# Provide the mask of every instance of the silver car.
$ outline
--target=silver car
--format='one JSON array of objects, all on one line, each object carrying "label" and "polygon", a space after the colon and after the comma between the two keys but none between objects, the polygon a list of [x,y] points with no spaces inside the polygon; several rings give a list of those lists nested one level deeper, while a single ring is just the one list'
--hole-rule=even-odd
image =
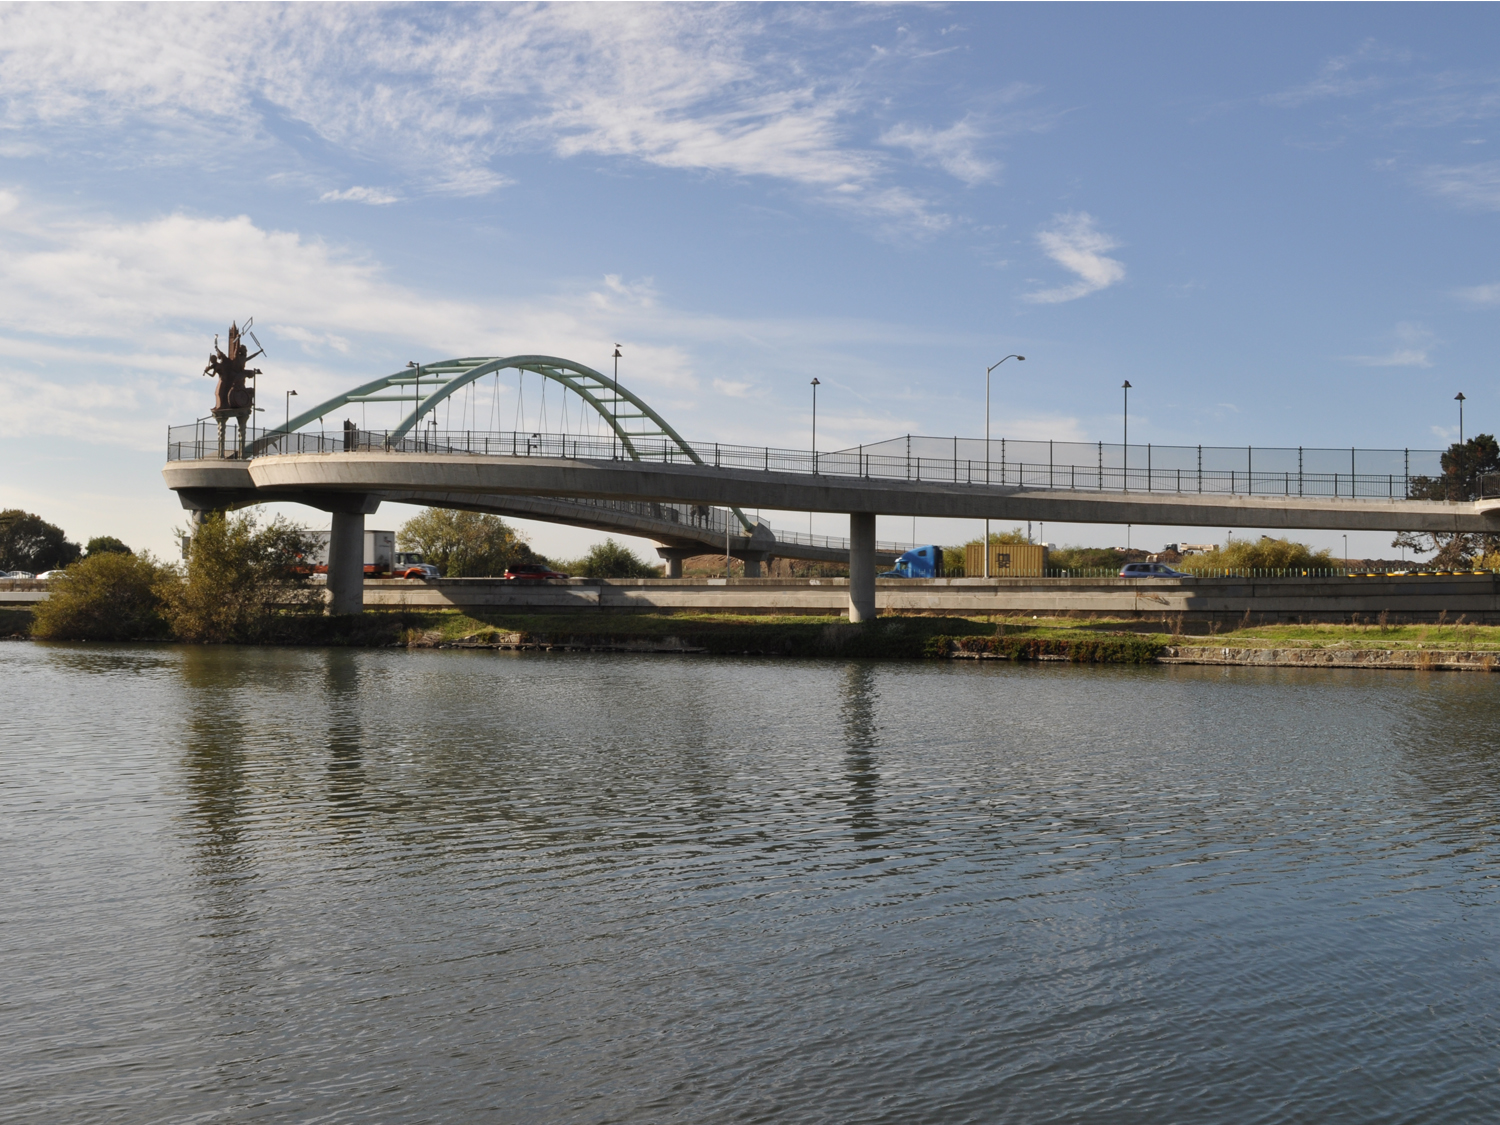
[{"label": "silver car", "polygon": [[1126,563],[1119,572],[1119,577],[1130,578],[1184,578],[1192,576],[1161,563]]}]

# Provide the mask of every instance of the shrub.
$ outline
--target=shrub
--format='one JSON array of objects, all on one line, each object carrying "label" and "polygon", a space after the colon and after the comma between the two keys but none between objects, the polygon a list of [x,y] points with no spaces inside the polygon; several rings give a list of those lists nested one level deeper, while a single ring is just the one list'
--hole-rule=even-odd
[{"label": "shrub", "polygon": [[289,617],[323,612],[324,590],[311,584],[305,559],[315,547],[305,530],[279,517],[259,530],[252,516],[211,513],[199,526],[191,541],[185,582],[167,581],[157,586],[165,604],[164,613],[178,639],[198,643],[255,642],[279,639],[296,630]]},{"label": "shrub", "polygon": [[1262,536],[1258,541],[1236,540],[1223,547],[1193,558],[1181,565],[1185,569],[1219,568],[1224,569],[1283,569],[1332,567],[1336,564],[1327,550],[1315,552],[1307,545],[1285,539]]},{"label": "shrub", "polygon": [[170,630],[163,613],[162,587],[178,582],[176,572],[147,555],[106,551],[74,563],[66,569],[66,577],[51,583],[48,599],[35,607],[31,635],[46,640],[123,641],[163,638]]},{"label": "shrub", "polygon": [[424,560],[438,567],[444,577],[478,577],[502,575],[508,567],[520,563],[535,562],[539,558],[512,527],[495,515],[435,508],[428,508],[404,524],[398,534],[398,549],[420,552]]},{"label": "shrub", "polygon": [[640,558],[625,545],[609,537],[604,543],[594,545],[585,557],[573,564],[575,572],[583,577],[598,578],[652,578],[661,576],[661,568],[650,564]]},{"label": "shrub", "polygon": [[22,570],[36,573],[68,566],[80,557],[81,547],[67,540],[63,530],[38,516],[18,509],[0,511],[0,570]]}]

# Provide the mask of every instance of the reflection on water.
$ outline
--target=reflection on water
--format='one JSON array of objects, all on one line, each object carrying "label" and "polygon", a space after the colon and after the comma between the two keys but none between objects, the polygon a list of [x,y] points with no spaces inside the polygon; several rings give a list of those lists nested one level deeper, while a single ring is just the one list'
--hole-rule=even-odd
[{"label": "reflection on water", "polygon": [[15,1121],[851,1120],[874,1121],[1452,1121],[1496,1116],[1496,896],[1500,781],[1491,677],[1311,671],[971,666],[328,650],[0,645],[1,954],[8,984],[0,1027],[0,1102]]}]

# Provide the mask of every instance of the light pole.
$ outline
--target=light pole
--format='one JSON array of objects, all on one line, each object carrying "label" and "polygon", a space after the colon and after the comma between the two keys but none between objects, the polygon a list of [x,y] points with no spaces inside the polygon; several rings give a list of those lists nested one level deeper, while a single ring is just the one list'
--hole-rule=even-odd
[{"label": "light pole", "polygon": [[[816,410],[817,388],[821,385],[819,379],[815,377],[811,381],[810,385],[812,389],[812,438],[813,472],[817,476],[818,466],[816,435]],[[813,523],[813,515],[809,510],[809,534],[811,543]]]},{"label": "light pole", "polygon": [[1463,435],[1463,405],[1466,400],[1464,393],[1460,392],[1455,396],[1455,401],[1459,402],[1459,444],[1462,445],[1464,440]]},{"label": "light pole", "polygon": [[[990,484],[990,462],[991,458],[990,429],[991,373],[1008,359],[1015,358],[1019,361],[1025,361],[1025,355],[1014,354],[1006,356],[986,369],[985,431],[985,442],[986,462],[985,477],[986,485]],[[984,527],[983,549],[984,563],[984,578],[990,577],[990,519],[986,517]]]},{"label": "light pole", "polygon": [[290,397],[297,396],[297,392],[293,389],[285,392],[286,418],[284,429],[287,434],[290,435],[290,420],[289,401]]},{"label": "light pole", "polygon": [[[618,388],[618,362],[622,355],[618,341],[614,346],[613,357],[613,385],[614,401],[612,409],[617,410],[620,398]],[[612,420],[611,425],[611,457],[615,460],[616,453],[615,438],[617,437]]]},{"label": "light pole", "polygon": [[415,370],[413,428],[415,436],[420,437],[420,429],[418,429],[420,404],[420,387],[421,365],[414,361],[407,361],[406,368]]},{"label": "light pole", "polygon": [[1122,386],[1124,398],[1123,422],[1122,459],[1122,491],[1128,491],[1128,392],[1133,385],[1126,379]]},{"label": "light pole", "polygon": [[1347,533],[1342,536],[1344,545],[1344,556],[1343,560],[1345,569],[1347,569],[1349,559],[1348,558]]}]

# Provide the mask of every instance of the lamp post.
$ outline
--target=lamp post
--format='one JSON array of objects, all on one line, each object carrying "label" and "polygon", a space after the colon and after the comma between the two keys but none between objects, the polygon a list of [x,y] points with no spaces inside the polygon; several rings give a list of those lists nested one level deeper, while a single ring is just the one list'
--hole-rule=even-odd
[{"label": "lamp post", "polygon": [[413,428],[416,436],[420,437],[420,431],[417,427],[419,421],[421,365],[414,361],[407,361],[406,368],[415,370]]},{"label": "lamp post", "polygon": [[[809,382],[812,389],[812,441],[813,473],[817,476],[818,468],[818,461],[816,435],[816,410],[817,388],[821,385],[819,379],[815,377]],[[813,523],[813,515],[809,510],[809,542],[811,542]]]},{"label": "lamp post", "polygon": [[1463,405],[1466,400],[1464,393],[1460,392],[1455,396],[1455,401],[1459,402],[1459,444],[1462,445],[1464,441],[1463,432]]},{"label": "lamp post", "polygon": [[298,396],[294,388],[285,392],[286,416],[286,420],[284,426],[284,430],[288,435],[288,442],[290,431],[290,420],[289,401],[290,397]]},{"label": "lamp post", "polygon": [[[614,347],[613,356],[613,384],[614,402],[612,408],[617,410],[619,402],[618,379],[618,362],[622,355],[618,341]],[[611,454],[613,460],[616,455],[616,434],[613,419],[611,425]]]},{"label": "lamp post", "polygon": [[1133,385],[1126,379],[1122,385],[1124,398],[1123,421],[1122,450],[1122,490],[1128,491],[1128,392]]},{"label": "lamp post", "polygon": [[[1014,354],[1006,356],[986,369],[985,427],[985,444],[986,460],[985,477],[986,485],[990,484],[990,463],[991,459],[990,428],[991,372],[1008,359],[1015,358],[1019,361],[1025,361],[1025,355]],[[984,565],[984,578],[990,577],[990,519],[986,517],[984,527],[983,549]]]},{"label": "lamp post", "polygon": [[1344,559],[1343,557],[1344,568],[1347,570],[1349,560],[1348,555],[1347,534],[1342,535],[1344,547]]}]

